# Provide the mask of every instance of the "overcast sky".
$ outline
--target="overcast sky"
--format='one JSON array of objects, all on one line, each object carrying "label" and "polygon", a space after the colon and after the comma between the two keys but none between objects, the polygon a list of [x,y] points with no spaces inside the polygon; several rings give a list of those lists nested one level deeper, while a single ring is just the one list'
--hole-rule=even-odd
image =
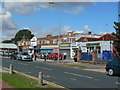
[{"label": "overcast sky", "polygon": [[[114,27],[113,29],[114,21],[118,21],[118,2],[94,2],[97,0],[88,0],[92,2],[88,2],[63,2],[55,2],[54,4],[50,4],[47,2],[38,2],[38,0],[28,0],[25,2],[20,1],[22,0],[16,0],[22,2],[13,2],[13,0],[9,0],[12,2],[7,2],[0,3],[0,28],[2,29],[2,33],[1,31],[0,35],[2,38],[2,40],[10,39],[15,36],[16,32],[21,29],[25,28],[29,28],[36,37],[42,37],[48,34],[58,35],[59,26],[61,29],[61,34],[65,34],[66,32],[71,30],[76,31],[80,31],[84,33],[91,31],[95,34],[98,34],[108,32],[108,33],[115,32]],[[46,0],[42,0],[40,1],[44,1]],[[72,1],[74,0],[70,0]]]}]

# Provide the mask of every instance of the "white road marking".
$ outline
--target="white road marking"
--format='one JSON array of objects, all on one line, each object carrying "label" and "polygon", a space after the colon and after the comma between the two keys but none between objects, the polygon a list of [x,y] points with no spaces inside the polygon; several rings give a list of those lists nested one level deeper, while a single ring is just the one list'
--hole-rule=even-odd
[{"label": "white road marking", "polygon": [[90,79],[93,79],[93,77],[87,76],[82,75],[73,73],[65,72],[64,73],[76,76],[82,77]]},{"label": "white road marking", "polygon": [[53,70],[48,68],[36,66],[34,67],[43,69],[47,70],[51,70],[49,71]]},{"label": "white road marking", "polygon": [[76,80],[78,79],[71,78],[70,79],[75,81]]},{"label": "white road marking", "polygon": [[42,76],[45,77],[50,77],[52,76],[44,75]]},{"label": "white road marking", "polygon": [[17,63],[23,65],[29,65],[27,64],[21,63]]},{"label": "white road marking", "polygon": [[116,84],[120,84],[120,82],[116,82]]}]

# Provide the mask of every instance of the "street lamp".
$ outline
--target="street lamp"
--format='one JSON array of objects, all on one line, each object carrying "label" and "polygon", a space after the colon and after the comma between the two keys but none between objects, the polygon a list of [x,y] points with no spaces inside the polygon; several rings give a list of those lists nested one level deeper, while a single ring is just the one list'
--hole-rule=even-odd
[{"label": "street lamp", "polygon": [[[58,42],[58,63],[60,63],[60,56],[59,58],[60,54],[60,36],[61,24],[61,18],[59,14],[59,22],[58,20],[59,24],[59,29]],[[57,3],[53,2],[50,1],[49,4],[54,4],[55,5]]]}]

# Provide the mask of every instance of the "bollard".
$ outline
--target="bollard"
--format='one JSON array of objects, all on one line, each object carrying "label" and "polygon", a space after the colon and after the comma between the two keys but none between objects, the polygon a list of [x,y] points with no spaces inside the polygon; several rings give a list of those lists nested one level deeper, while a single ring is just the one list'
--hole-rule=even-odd
[{"label": "bollard", "polygon": [[14,65],[10,64],[10,69],[9,73],[12,74],[13,74],[13,66]]},{"label": "bollard", "polygon": [[39,72],[38,81],[38,86],[42,86],[43,84],[43,73],[41,72]]}]

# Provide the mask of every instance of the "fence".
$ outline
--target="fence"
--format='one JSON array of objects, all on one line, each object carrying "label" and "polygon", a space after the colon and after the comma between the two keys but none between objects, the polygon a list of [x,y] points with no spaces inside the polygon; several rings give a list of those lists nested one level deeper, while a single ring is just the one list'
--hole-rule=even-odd
[{"label": "fence", "polygon": [[83,52],[85,53],[81,53],[81,59],[80,60],[88,61],[92,61],[92,54],[91,53],[87,53]]},{"label": "fence", "polygon": [[[98,56],[97,61],[102,62],[108,62],[106,61],[111,60],[115,57],[113,57],[113,53],[110,51],[104,51],[100,54],[98,54]],[[92,61],[92,53],[90,53],[82,52],[81,55],[81,60],[86,61]]]},{"label": "fence", "polygon": [[102,54],[98,54],[98,61],[106,61],[111,60],[115,57],[113,57],[113,53],[110,51],[103,51]]}]

